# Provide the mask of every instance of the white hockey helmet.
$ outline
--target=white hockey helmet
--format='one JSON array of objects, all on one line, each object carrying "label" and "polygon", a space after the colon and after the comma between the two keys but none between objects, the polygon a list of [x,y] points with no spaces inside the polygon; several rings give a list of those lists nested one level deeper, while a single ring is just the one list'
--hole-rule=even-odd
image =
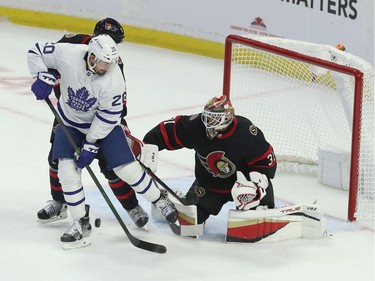
[{"label": "white hockey helmet", "polygon": [[[94,67],[99,63],[100,63],[108,68],[113,65],[117,64],[119,56],[118,50],[117,46],[115,42],[110,36],[106,34],[102,34],[94,37],[91,39],[88,46],[88,65],[91,71],[95,72]],[[93,66],[89,61],[89,60],[92,53],[95,57]]]},{"label": "white hockey helmet", "polygon": [[226,96],[222,95],[223,96],[211,98],[206,104],[202,113],[201,117],[202,121],[207,129],[215,129],[216,131],[220,131],[225,129],[232,123],[234,116],[234,109],[230,101]]}]

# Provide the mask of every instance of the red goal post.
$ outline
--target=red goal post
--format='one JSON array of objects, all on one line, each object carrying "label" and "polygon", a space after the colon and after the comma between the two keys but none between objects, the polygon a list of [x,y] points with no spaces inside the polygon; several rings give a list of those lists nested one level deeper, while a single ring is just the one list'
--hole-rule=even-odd
[{"label": "red goal post", "polygon": [[374,206],[375,200],[374,179],[374,69],[370,64],[360,58],[330,46],[280,38],[261,36],[244,36],[230,35],[226,38],[225,48],[223,93],[230,98],[238,114],[246,116],[262,129],[269,141],[274,147],[281,169],[287,171],[317,173],[319,149],[335,150],[350,153],[350,169],[348,213],[348,220],[352,221],[358,218],[374,218]]}]

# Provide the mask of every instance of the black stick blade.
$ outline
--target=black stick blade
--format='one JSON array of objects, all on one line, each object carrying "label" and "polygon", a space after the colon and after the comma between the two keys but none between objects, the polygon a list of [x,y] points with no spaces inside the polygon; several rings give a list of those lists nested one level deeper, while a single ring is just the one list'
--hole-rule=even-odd
[{"label": "black stick blade", "polygon": [[163,254],[167,252],[167,248],[164,245],[151,243],[134,237],[130,237],[130,240],[133,245],[139,248],[144,250],[153,252],[161,254]]}]

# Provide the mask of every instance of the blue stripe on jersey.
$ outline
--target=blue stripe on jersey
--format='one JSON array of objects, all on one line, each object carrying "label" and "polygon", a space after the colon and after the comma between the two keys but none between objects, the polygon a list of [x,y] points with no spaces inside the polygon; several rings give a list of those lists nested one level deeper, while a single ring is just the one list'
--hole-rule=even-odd
[{"label": "blue stripe on jersey", "polygon": [[101,121],[105,123],[112,124],[117,124],[117,121],[119,120],[113,121],[111,121],[106,119],[102,117],[101,117],[97,112],[95,116]]},{"label": "blue stripe on jersey", "polygon": [[77,128],[88,129],[91,127],[91,123],[77,123],[70,120],[66,117],[63,111],[60,106],[60,104],[58,101],[57,107],[60,114],[60,115],[64,121],[73,126]]},{"label": "blue stripe on jersey", "polygon": [[35,45],[41,55],[42,55],[42,53],[40,49],[40,47],[38,43],[35,44]]},{"label": "blue stripe on jersey", "polygon": [[39,55],[34,51],[32,50],[29,50],[28,53]]},{"label": "blue stripe on jersey", "polygon": [[122,109],[121,111],[112,112],[114,111],[105,110],[101,110],[99,109],[97,110],[107,114],[113,115],[117,115],[122,113]]}]

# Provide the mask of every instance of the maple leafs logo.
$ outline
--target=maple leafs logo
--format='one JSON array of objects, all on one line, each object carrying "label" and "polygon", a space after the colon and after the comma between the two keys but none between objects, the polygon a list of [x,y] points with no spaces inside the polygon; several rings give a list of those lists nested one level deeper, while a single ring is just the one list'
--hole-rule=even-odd
[{"label": "maple leafs logo", "polygon": [[88,90],[84,87],[83,87],[75,92],[74,91],[71,87],[68,87],[68,99],[66,103],[68,105],[75,110],[87,112],[96,102],[98,100],[95,98],[88,98],[89,96]]}]

